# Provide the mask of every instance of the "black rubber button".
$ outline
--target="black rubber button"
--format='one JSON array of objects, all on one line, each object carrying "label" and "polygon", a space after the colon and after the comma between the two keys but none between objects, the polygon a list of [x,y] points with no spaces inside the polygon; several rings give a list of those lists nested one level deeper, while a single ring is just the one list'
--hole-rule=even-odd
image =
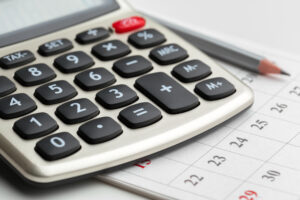
[{"label": "black rubber button", "polygon": [[104,89],[97,93],[96,98],[97,102],[98,102],[104,107],[108,109],[114,109],[129,105],[130,104],[138,100],[138,97],[135,91],[125,85],[117,85]]},{"label": "black rubber button", "polygon": [[224,98],[229,96],[235,93],[236,91],[235,87],[230,82],[223,78],[219,77],[215,78],[214,78],[203,81],[197,84],[195,88],[195,92],[205,99],[208,100],[216,100]]},{"label": "black rubber button", "polygon": [[7,119],[16,118],[22,116],[31,112],[35,110],[37,107],[34,101],[27,95],[23,93],[18,93],[20,94],[16,94],[5,97],[1,99],[0,100],[0,117],[3,119]]},{"label": "black rubber button", "polygon": [[80,87],[84,90],[88,91],[101,89],[110,85],[111,85],[116,82],[116,80],[113,74],[106,69],[104,68],[94,68],[89,70],[79,73],[81,74],[76,75],[74,82]]},{"label": "black rubber button", "polygon": [[57,108],[55,113],[64,123],[69,124],[73,124],[82,122],[91,119],[96,116],[100,113],[99,110],[96,105],[91,102],[90,100],[84,98],[80,99],[79,99],[68,102],[61,105]]},{"label": "black rubber button", "polygon": [[72,42],[70,40],[66,39],[62,38],[64,39],[58,39],[50,41],[39,46],[38,51],[42,56],[49,56],[58,54],[64,52],[73,48]]},{"label": "black rubber button", "polygon": [[15,72],[14,77],[18,82],[24,86],[32,86],[44,83],[49,81],[55,78],[56,76],[55,72],[49,67],[45,64],[44,64],[40,63],[42,64],[37,64],[25,67]]},{"label": "black rubber button", "polygon": [[157,45],[161,44],[166,41],[166,39],[164,35],[158,31],[154,29],[148,29],[140,31],[139,31],[130,35],[127,41],[137,48],[141,49],[153,47]]},{"label": "black rubber button", "polygon": [[60,80],[61,81],[56,81],[49,83],[45,84],[41,86],[36,89],[34,95],[44,104],[48,105],[60,103],[68,100],[76,96],[77,94],[77,92],[73,86],[71,85],[66,81]]},{"label": "black rubber button", "polygon": [[86,31],[80,33],[76,35],[76,41],[81,44],[87,44],[91,43],[108,38],[109,36],[109,31],[105,29],[100,27],[101,28],[96,28],[90,29]]},{"label": "black rubber button", "polygon": [[113,139],[117,137],[123,133],[122,129],[120,125],[110,117],[104,117],[96,119],[90,121],[79,127],[78,134],[82,139],[84,139],[87,143],[94,144],[105,142]]},{"label": "black rubber button", "polygon": [[15,122],[13,128],[16,133],[21,137],[25,139],[32,139],[44,136],[53,132],[58,128],[58,126],[55,120],[46,113],[37,113],[25,117]]},{"label": "black rubber button", "polygon": [[133,56],[125,58],[124,58],[118,61],[113,64],[113,70],[119,74],[120,76],[128,78],[138,76],[146,73],[152,70],[153,68],[151,62],[141,56]]},{"label": "black rubber button", "polygon": [[156,48],[152,50],[151,51],[149,57],[156,62],[161,65],[165,65],[172,64],[179,62],[187,58],[188,56],[187,51],[178,45],[176,44],[168,44]]},{"label": "black rubber button", "polygon": [[68,73],[77,72],[88,68],[94,65],[94,61],[93,60],[90,56],[85,53],[81,51],[75,51],[77,52],[73,52],[66,54],[65,54],[59,57],[54,60],[54,66],[64,73]]},{"label": "black rubber button", "polygon": [[47,137],[41,140],[36,144],[35,149],[36,151],[40,156],[46,160],[51,161],[63,158],[71,155],[78,151],[81,147],[80,144],[76,138],[69,133],[65,132],[61,132]]},{"label": "black rubber button", "polygon": [[181,113],[192,109],[198,106],[199,104],[198,98],[194,95],[173,79],[166,74],[162,72],[156,72],[158,73],[153,73],[142,77],[137,79],[135,83],[135,87],[139,90],[158,105],[167,112],[173,114]]},{"label": "black rubber button", "polygon": [[210,67],[204,63],[199,60],[192,60],[180,64],[173,68],[172,75],[174,76],[181,81],[186,83],[191,82],[197,81],[202,79],[208,76],[212,73]]},{"label": "black rubber button", "polygon": [[2,97],[12,93],[15,91],[16,91],[16,87],[14,83],[11,80],[4,76],[0,76],[0,97]]},{"label": "black rubber button", "polygon": [[146,102],[142,103],[141,103],[130,106],[121,111],[118,117],[120,121],[124,123],[127,126],[134,129],[144,127],[152,124],[158,121],[162,118],[161,112],[155,107],[151,104]]},{"label": "black rubber button", "polygon": [[35,60],[36,59],[33,53],[27,50],[22,50],[24,51],[18,51],[4,56],[0,58],[0,66],[5,69],[9,69],[21,66],[29,63]]},{"label": "black rubber button", "polygon": [[131,51],[127,45],[119,40],[110,40],[112,41],[108,41],[95,45],[92,49],[92,54],[94,55],[101,60],[105,61],[110,60],[116,59],[124,56],[129,54]]}]

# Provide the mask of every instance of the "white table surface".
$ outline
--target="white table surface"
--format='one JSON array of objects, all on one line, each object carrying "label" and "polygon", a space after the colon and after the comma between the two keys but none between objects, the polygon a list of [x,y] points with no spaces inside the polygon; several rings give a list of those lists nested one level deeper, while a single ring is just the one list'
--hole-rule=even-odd
[{"label": "white table surface", "polygon": [[[182,23],[196,30],[206,33],[211,33],[215,36],[221,35],[221,38],[226,38],[230,41],[237,39],[257,44],[266,47],[276,52],[280,52],[293,58],[300,59],[300,47],[299,43],[300,29],[298,25],[300,0],[251,0],[246,1],[234,0],[218,1],[220,0],[187,0],[183,1],[175,0],[128,0],[134,7],[143,12],[168,19],[174,22]],[[47,189],[36,189],[24,184],[0,161],[0,194],[1,199],[12,199],[16,200],[21,199],[46,199],[65,200],[69,199],[76,200],[87,198],[91,199],[120,199],[141,200],[145,198],[111,186],[102,183],[95,179],[89,179],[66,185]]]}]

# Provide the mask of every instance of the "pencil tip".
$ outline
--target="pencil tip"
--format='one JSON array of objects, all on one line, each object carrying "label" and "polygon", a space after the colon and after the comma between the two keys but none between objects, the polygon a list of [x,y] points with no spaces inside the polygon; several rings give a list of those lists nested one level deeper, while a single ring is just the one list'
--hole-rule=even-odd
[{"label": "pencil tip", "polygon": [[289,73],[285,71],[281,70],[280,73],[280,74],[290,76],[290,73]]}]

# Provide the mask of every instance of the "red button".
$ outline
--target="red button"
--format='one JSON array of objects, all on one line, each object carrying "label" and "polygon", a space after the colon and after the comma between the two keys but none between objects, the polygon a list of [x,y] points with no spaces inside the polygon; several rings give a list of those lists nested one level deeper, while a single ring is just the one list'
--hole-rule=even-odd
[{"label": "red button", "polygon": [[113,23],[113,25],[112,25],[116,32],[117,33],[123,33],[127,32],[140,28],[144,26],[146,22],[144,18],[136,16],[135,16],[127,18],[123,19],[122,19]]}]

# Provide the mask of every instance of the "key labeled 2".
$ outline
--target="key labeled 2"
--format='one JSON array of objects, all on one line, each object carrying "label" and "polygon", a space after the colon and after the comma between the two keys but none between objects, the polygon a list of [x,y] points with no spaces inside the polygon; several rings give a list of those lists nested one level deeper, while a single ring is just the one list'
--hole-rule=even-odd
[{"label": "key labeled 2", "polygon": [[90,100],[83,98],[82,98],[65,103],[58,107],[55,113],[61,120],[67,124],[73,124],[82,122],[91,119],[99,114],[100,112],[96,105],[91,102]]}]

